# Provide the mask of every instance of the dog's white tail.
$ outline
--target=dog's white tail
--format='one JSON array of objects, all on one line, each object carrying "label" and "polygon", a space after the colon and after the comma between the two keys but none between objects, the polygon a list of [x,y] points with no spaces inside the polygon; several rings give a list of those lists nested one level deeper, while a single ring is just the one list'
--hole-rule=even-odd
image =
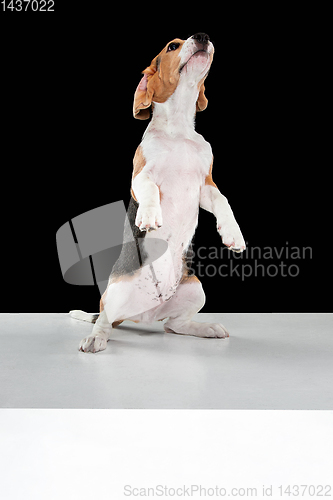
[{"label": "dog's white tail", "polygon": [[85,311],[79,310],[73,310],[69,312],[70,316],[76,319],[92,323],[95,323],[97,320],[99,316],[99,313],[92,314],[84,312]]}]

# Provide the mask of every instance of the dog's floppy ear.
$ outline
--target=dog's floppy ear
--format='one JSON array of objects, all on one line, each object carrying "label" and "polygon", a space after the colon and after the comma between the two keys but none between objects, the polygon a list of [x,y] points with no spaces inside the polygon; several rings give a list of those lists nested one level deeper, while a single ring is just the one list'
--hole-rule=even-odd
[{"label": "dog's floppy ear", "polygon": [[196,111],[199,112],[205,110],[208,104],[208,101],[205,95],[205,87],[203,82],[200,87],[199,93],[196,105]]},{"label": "dog's floppy ear", "polygon": [[153,59],[150,66],[143,71],[143,76],[137,88],[134,96],[133,113],[134,117],[140,119],[148,119],[150,116],[150,108],[152,102],[163,103],[172,95],[176,88],[180,78],[179,69],[179,63],[180,59],[178,55],[171,57],[169,55],[165,58],[167,52],[165,47],[160,54]]},{"label": "dog's floppy ear", "polygon": [[146,68],[143,72],[143,76],[140,81],[138,85],[134,96],[133,111],[134,118],[144,120],[149,119],[150,115],[150,108],[155,91],[155,88],[158,84],[158,78],[156,58],[152,62],[150,66]]}]

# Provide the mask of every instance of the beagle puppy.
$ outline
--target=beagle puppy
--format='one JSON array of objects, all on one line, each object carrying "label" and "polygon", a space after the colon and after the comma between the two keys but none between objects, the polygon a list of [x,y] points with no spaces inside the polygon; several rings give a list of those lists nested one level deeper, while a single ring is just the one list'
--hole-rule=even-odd
[{"label": "beagle puppy", "polygon": [[[131,198],[124,230],[124,242],[131,231],[136,245],[124,245],[120,256],[112,270],[107,288],[100,302],[100,313],[90,336],[81,341],[79,349],[84,352],[97,352],[105,349],[113,328],[126,319],[138,322],[165,320],[164,327],[166,332],[202,337],[225,338],[230,335],[224,326],[218,323],[198,323],[191,319],[205,304],[205,295],[201,284],[197,277],[188,273],[186,258],[198,221],[199,206],[214,214],[217,221],[217,230],[226,246],[233,251],[242,252],[245,248],[244,239],[226,197],[221,194],[212,177],[213,156],[211,146],[195,129],[195,114],[207,108],[204,83],[213,60],[214,48],[207,34],[197,33],[186,40],[176,39],[169,42],[144,71],[134,95],[133,114],[136,119],[144,120],[151,119],[135,154],[131,190]],[[165,251],[155,253],[159,242],[163,243]],[[142,253],[138,260],[132,255],[137,251]]]}]

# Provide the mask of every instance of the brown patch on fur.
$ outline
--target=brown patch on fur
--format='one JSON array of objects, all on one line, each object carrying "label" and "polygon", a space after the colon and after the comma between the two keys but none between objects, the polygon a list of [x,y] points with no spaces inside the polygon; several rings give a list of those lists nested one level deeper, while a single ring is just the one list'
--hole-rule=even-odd
[{"label": "brown patch on fur", "polygon": [[[140,144],[136,150],[136,152],[133,161],[133,169],[132,180],[141,172],[144,167],[146,163],[146,160],[143,154],[141,145]],[[137,202],[137,200],[135,196],[132,187],[131,190],[131,194],[135,201]]]},{"label": "brown patch on fur", "polygon": [[205,181],[205,185],[209,185],[217,188],[217,186],[214,182],[212,178],[212,174],[213,160],[212,163],[210,167],[209,174],[206,176]]},{"label": "brown patch on fur", "polygon": [[200,280],[194,275],[191,275],[189,276],[185,274],[184,274],[179,284],[183,284],[185,283],[187,284],[193,282],[199,282],[200,284]]},{"label": "brown patch on fur", "polygon": [[146,163],[146,160],[143,154],[141,145],[139,145],[136,151],[133,161],[133,172],[132,179],[133,179],[141,172],[144,167]]},{"label": "brown patch on fur", "polygon": [[205,90],[204,79],[200,81],[198,86],[199,90],[199,93],[198,98],[196,104],[196,111],[198,112],[202,111],[206,109],[208,104],[208,100],[205,95]]},{"label": "brown patch on fur", "polygon": [[100,300],[100,314],[104,309],[104,304],[103,299],[106,294],[107,290],[106,290],[102,296]]},{"label": "brown patch on fur", "polygon": [[112,328],[115,328],[120,325],[123,321],[124,320],[118,320],[120,321],[116,321],[112,323]]}]

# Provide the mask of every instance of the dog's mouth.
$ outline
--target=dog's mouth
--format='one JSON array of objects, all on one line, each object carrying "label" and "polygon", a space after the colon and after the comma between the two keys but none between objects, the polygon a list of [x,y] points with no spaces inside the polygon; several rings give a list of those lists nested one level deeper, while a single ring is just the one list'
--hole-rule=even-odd
[{"label": "dog's mouth", "polygon": [[199,49],[195,52],[194,52],[184,64],[180,66],[179,71],[180,74],[184,68],[188,63],[191,59],[199,54],[206,54],[207,58],[208,56],[208,52],[204,49]]}]

